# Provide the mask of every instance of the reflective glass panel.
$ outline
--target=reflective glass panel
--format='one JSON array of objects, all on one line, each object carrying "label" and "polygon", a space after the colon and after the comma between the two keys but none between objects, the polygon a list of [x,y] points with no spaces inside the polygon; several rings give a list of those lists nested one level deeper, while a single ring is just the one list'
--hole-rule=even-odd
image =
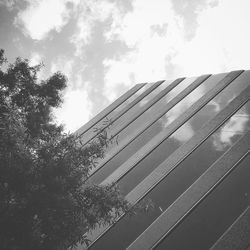
[{"label": "reflective glass panel", "polygon": [[[160,132],[166,129],[170,123],[171,123],[190,107],[197,100],[206,93],[222,79],[224,78],[226,74],[219,74],[210,77],[182,100],[168,112],[155,122],[138,137],[113,158],[96,173],[90,179],[95,183],[99,183],[105,179],[109,175],[119,166],[123,163],[143,146],[151,140],[155,136]],[[190,138],[186,137],[181,141],[172,140],[171,138],[166,142],[161,145],[140,163],[140,166],[145,166],[145,161],[154,161],[154,166],[156,166],[161,162],[169,155],[186,140]],[[185,80],[184,86],[191,84],[196,78],[190,78]],[[166,143],[171,141],[175,141],[171,145],[171,147],[166,147]],[[145,171],[143,176],[153,169],[153,165],[150,171],[145,169],[142,171]],[[125,188],[122,190],[127,193],[125,185],[120,185]],[[176,90],[176,93],[169,94],[174,96],[179,93]],[[126,133],[124,132],[123,136],[125,140]],[[132,178],[129,183],[132,185]],[[204,117],[211,117],[211,113],[210,115]],[[163,147],[164,153],[161,153]],[[140,120],[141,124],[144,120]],[[145,116],[144,119],[148,119]]]},{"label": "reflective glass panel", "polygon": [[250,205],[250,183],[249,179],[250,175],[250,153],[243,161],[239,163],[235,170],[234,170],[212,192],[185,218],[183,222],[178,225],[176,229],[165,238],[155,249],[159,250],[168,249],[174,250],[199,249],[209,249],[246,208]]},{"label": "reflective glass panel", "polygon": [[125,113],[117,120],[113,123],[111,128],[109,132],[111,136],[115,130],[120,127],[126,122],[132,118],[130,117],[132,117],[140,112],[140,109],[146,105],[148,103],[170,84],[173,81],[165,81],[150,93],[146,96],[139,102],[130,109]]},{"label": "reflective glass panel", "polygon": [[[155,204],[155,209],[145,214],[141,213],[132,217],[126,215],[113,227],[96,242],[91,249],[101,249],[102,246],[105,249],[124,249],[132,242],[170,205],[212,164],[232,145],[250,129],[250,103],[248,102],[233,116],[229,119],[216,131],[211,135],[180,164],[165,178],[153,189],[146,195],[146,198],[150,198]],[[189,248],[192,249],[204,249],[202,248]]]},{"label": "reflective glass panel", "polygon": [[[219,94],[214,98],[198,112],[191,118],[185,123],[168,138],[163,142],[134,168],[126,175],[122,178],[119,182],[120,187],[124,194],[126,194],[130,191],[162,162],[169,156],[178,148],[191,138],[195,133],[195,131],[199,130],[209,119],[217,114],[221,110],[237,95],[247,86],[245,85],[239,86],[237,81],[233,82]],[[171,110],[167,114],[162,121],[163,126],[168,126],[173,118],[182,106],[180,104],[185,105],[185,103],[180,102],[178,105]],[[189,97],[194,99],[194,96]]]},{"label": "reflective glass panel", "polygon": [[[127,141],[128,137],[135,136],[138,131],[144,127],[145,122],[149,119],[153,120],[155,118],[156,120],[157,114],[158,114],[162,112],[167,104],[177,95],[192,83],[196,78],[188,78],[186,79],[185,79],[181,82],[173,89],[146,111],[124,129],[120,132],[117,138],[118,145],[122,145]],[[108,149],[107,156],[109,156],[113,154],[116,150],[116,146],[114,143],[112,148],[112,146]]]},{"label": "reflective glass panel", "polygon": [[84,133],[83,133],[81,137],[85,139],[86,138],[90,138],[95,134],[95,130],[99,128],[102,128],[107,122],[112,121],[112,120],[115,116],[121,112],[125,112],[123,111],[125,110],[127,105],[128,105],[132,102],[137,98],[150,87],[155,83],[148,83],[139,90],[125,101],[104,118],[102,119],[91,128],[87,131]]}]

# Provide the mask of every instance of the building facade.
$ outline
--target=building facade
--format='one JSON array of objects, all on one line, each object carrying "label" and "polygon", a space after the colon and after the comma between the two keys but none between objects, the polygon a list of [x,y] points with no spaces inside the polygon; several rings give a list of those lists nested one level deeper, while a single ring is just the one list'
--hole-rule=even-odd
[{"label": "building facade", "polygon": [[173,81],[159,81],[154,83],[140,84],[135,86],[114,102],[76,132],[82,139],[83,145],[92,141],[103,128],[114,142],[108,147],[105,157],[100,161],[92,172],[89,181],[102,185],[109,183],[118,183],[122,192],[130,203],[135,204],[144,199],[151,199],[155,207],[146,213],[140,213],[132,217],[128,214],[121,215],[114,225],[96,229],[87,236],[93,241],[88,249],[128,249],[132,250],[151,249],[168,249],[172,250],[191,249],[250,249],[250,104],[250,71],[239,70],[225,73],[186,78],[179,78]]}]

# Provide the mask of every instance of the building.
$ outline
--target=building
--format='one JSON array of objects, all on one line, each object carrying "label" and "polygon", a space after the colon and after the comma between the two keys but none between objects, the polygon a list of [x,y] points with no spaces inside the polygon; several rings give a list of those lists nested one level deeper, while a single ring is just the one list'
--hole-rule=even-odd
[{"label": "building", "polygon": [[152,249],[186,249],[250,249],[250,116],[250,71],[239,70],[226,73],[187,78],[180,78],[173,81],[160,81],[155,83],[139,84],[135,86],[77,131],[78,135],[83,135],[83,143],[87,143],[93,139],[98,132],[97,128],[108,126],[107,130],[108,136],[113,138],[114,142],[107,151],[105,158],[99,162],[97,167],[92,173],[90,180],[97,184],[116,182],[120,185],[122,192],[131,203],[135,204],[143,199],[151,199],[156,207],[147,213],[131,217],[125,214],[112,226],[104,228],[99,228],[89,236],[93,241],[88,249],[127,249],[131,250]]}]

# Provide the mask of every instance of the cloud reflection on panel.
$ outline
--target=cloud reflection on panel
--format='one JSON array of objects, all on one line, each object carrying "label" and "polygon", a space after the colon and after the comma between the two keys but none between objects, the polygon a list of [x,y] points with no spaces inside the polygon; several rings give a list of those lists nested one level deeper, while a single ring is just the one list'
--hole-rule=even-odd
[{"label": "cloud reflection on panel", "polygon": [[[172,81],[165,81],[160,85],[144,98],[142,100],[139,104],[140,106],[141,107],[145,105],[156,96],[168,86],[171,82]],[[153,82],[148,84],[150,85],[148,86],[151,86],[155,84],[157,82]]]},{"label": "cloud reflection on panel", "polygon": [[[221,129],[212,136],[213,138],[213,145],[216,151],[223,151],[228,147],[232,146],[232,144],[248,130],[250,129],[249,125],[250,117],[245,105],[234,115],[229,119]],[[250,104],[249,102],[248,105]]]},{"label": "cloud reflection on panel", "polygon": [[188,141],[194,134],[195,133],[190,123],[188,122],[187,121],[184,125],[171,136],[169,137],[172,138],[173,138],[177,140],[182,144]]},{"label": "cloud reflection on panel", "polygon": [[[204,95],[204,89],[201,85],[200,88],[198,88],[186,97],[166,114],[165,116],[161,118],[162,128],[166,128],[190,107],[190,106]],[[191,138],[194,134],[194,131],[189,121],[187,121],[184,125],[173,134],[172,134],[170,138],[174,138],[175,139],[181,143],[185,142]],[[174,96],[178,93],[173,93]]]}]

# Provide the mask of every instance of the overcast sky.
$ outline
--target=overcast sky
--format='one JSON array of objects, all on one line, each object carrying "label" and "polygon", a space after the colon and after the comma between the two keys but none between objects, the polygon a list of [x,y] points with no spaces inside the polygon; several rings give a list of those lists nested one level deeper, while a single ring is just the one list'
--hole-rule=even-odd
[{"label": "overcast sky", "polygon": [[55,116],[58,122],[65,124],[66,130],[73,132],[136,83],[149,82],[165,79],[172,79],[184,76],[194,76],[206,73],[216,73],[239,69],[250,69],[250,0],[0,0],[0,48],[4,49],[9,61],[13,61],[15,57],[19,56],[30,59],[32,65],[44,61],[45,67],[39,77],[44,78],[59,70],[63,72],[68,78],[68,86],[64,94],[64,103],[61,108],[55,111]]}]

